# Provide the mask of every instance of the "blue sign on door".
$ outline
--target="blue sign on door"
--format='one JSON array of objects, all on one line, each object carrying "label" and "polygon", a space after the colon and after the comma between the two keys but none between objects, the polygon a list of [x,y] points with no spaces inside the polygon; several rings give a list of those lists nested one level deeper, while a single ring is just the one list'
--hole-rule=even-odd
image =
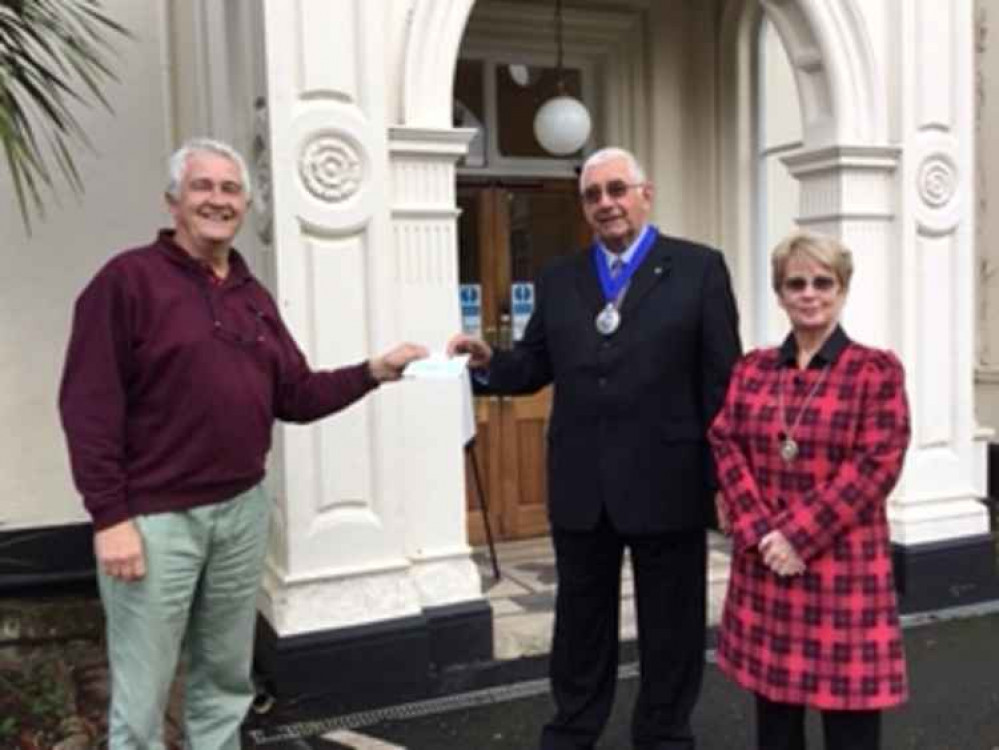
[{"label": "blue sign on door", "polygon": [[463,332],[471,336],[482,337],[481,284],[461,284],[459,290],[460,306]]},{"label": "blue sign on door", "polygon": [[511,310],[512,336],[514,341],[519,341],[523,336],[528,321],[534,309],[535,300],[534,295],[534,284],[530,282],[514,282],[511,286]]}]

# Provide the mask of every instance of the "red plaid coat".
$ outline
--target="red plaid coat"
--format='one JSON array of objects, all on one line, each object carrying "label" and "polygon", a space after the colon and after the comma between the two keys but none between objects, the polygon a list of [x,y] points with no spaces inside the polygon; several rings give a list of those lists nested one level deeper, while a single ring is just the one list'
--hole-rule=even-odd
[{"label": "red plaid coat", "polygon": [[[815,706],[822,709],[878,709],[903,703],[907,697],[907,677],[897,611],[885,502],[900,473],[910,433],[903,368],[893,354],[855,344],[838,328],[803,372],[794,367],[795,347],[791,336],[780,349],[757,350],[744,357],[734,370],[725,402],[709,432],[725,506],[733,525],[733,555],[731,576],[719,634],[718,663],[723,672],[739,684],[774,701]],[[779,528],[808,566],[803,575],[782,579],[765,566],[756,545],[771,530]],[[801,454],[788,466],[779,455],[779,437],[789,424]],[[777,382],[783,382],[785,419],[778,414]],[[821,381],[795,428],[799,410],[820,377]]]}]

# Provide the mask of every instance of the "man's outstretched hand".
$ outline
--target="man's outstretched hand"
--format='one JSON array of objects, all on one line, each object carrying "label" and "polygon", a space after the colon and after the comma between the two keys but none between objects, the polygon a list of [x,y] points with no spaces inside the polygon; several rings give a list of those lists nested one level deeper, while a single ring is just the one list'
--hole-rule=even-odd
[{"label": "man's outstretched hand", "polygon": [[472,369],[488,368],[493,354],[491,347],[481,339],[464,334],[457,334],[451,338],[447,345],[447,355],[452,356],[459,354],[465,354],[469,355],[468,367]]},{"label": "man's outstretched hand", "polygon": [[402,343],[382,355],[369,360],[369,370],[372,376],[379,382],[383,382],[399,380],[405,367],[411,362],[428,356],[428,351],[425,346],[409,343]]}]

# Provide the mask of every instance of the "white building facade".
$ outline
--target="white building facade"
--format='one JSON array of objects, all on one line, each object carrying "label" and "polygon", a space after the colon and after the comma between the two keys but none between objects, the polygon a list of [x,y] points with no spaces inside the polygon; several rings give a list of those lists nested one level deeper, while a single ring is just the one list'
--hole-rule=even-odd
[{"label": "white building facade", "polygon": [[[999,596],[986,494],[990,421],[975,416],[999,414],[983,352],[999,352],[999,294],[990,271],[999,258],[975,224],[989,221],[978,190],[993,156],[988,137],[990,83],[999,91],[981,35],[996,0],[794,0],[565,0],[566,60],[583,75],[583,96],[596,121],[589,149],[614,143],[636,152],[656,186],[655,219],[665,230],[717,245],[725,252],[735,281],[746,347],[772,343],[782,335],[768,285],[768,248],[795,224],[840,236],[855,252],[857,271],[843,322],[853,338],[896,351],[906,366],[914,432],[906,468],[889,506],[900,591],[908,610],[964,603]],[[84,113],[97,153],[80,155],[87,195],[52,208],[28,236],[12,198],[0,204],[5,273],[0,278],[0,413],[10,427],[0,439],[0,544],[17,565],[0,565],[0,586],[14,587],[87,576],[89,531],[70,478],[54,403],[73,298],[112,252],[148,241],[167,220],[162,201],[166,157],[187,135],[208,134],[231,141],[250,158],[258,188],[257,206],[237,244],[274,295],[292,332],[317,368],[354,362],[405,338],[439,349],[460,326],[457,188],[476,168],[459,164],[476,133],[454,125],[453,89],[458,59],[551,61],[551,9],[540,3],[504,0],[190,0],[186,2],[109,0],[104,6],[138,38],[120,46],[120,83],[109,91],[114,113]],[[397,698],[427,694],[434,672],[491,658],[490,614],[471,555],[466,522],[462,383],[426,380],[387,386],[346,412],[312,427],[280,427],[268,483],[274,502],[274,534],[261,594],[260,667],[280,693],[325,689],[342,674],[345,690],[362,694],[393,675]],[[572,163],[537,163],[532,175],[571,176]],[[482,175],[515,175],[518,163],[486,162]],[[62,555],[45,554],[57,537]]]}]

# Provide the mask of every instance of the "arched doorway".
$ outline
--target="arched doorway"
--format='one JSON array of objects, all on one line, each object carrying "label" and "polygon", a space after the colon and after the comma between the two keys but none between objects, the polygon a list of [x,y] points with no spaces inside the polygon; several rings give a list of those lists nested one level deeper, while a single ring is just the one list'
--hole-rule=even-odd
[{"label": "arched doorway", "polygon": [[[794,80],[800,104],[783,109],[798,119],[796,154],[807,154],[842,145],[855,149],[882,142],[885,119],[863,24],[849,1],[832,8],[795,0],[721,0],[717,3],[654,3],[626,0],[611,4],[569,0],[564,7],[567,51],[589,74],[589,103],[597,116],[593,146],[620,144],[632,149],[645,164],[657,189],[656,220],[665,231],[718,245],[728,254],[743,310],[744,340],[752,346],[766,339],[767,299],[765,252],[769,238],[760,229],[758,137],[759,125],[757,71],[758,31],[764,18],[789,61],[787,80]],[[481,0],[477,2],[416,3],[407,59],[403,114],[412,123],[452,124],[451,102],[442,95],[440,81],[477,55],[506,63],[533,63],[551,52],[551,10],[543,5]],[[479,418],[488,494],[493,504],[493,522],[505,537],[543,532],[544,404],[479,404]],[[469,231],[470,214],[501,224],[516,196],[508,187],[493,184],[493,202],[472,199],[468,180],[477,174],[513,180],[537,177],[534,173],[486,166],[460,170],[458,202],[465,218],[459,224],[459,246]],[[809,224],[807,203],[814,206],[827,180],[844,178],[857,164],[848,159],[810,171],[807,160],[797,168],[770,160],[782,174],[789,168],[795,177],[785,180],[800,191],[801,210],[784,211],[789,230],[792,217]],[[506,229],[480,239],[477,249],[490,245],[489,258],[500,262],[509,249],[509,220]],[[469,493],[470,538],[481,541],[481,513],[474,493]],[[838,233],[850,230],[834,218],[839,207],[826,205],[821,229]],[[495,301],[510,289],[484,291],[494,310],[503,309]],[[499,318],[482,323],[502,334],[504,324]],[[490,430],[489,425],[505,422],[500,413],[527,415],[505,418],[506,429]],[[878,166],[889,172],[894,164],[886,162]],[[480,235],[483,224],[476,218],[475,231]]]}]

